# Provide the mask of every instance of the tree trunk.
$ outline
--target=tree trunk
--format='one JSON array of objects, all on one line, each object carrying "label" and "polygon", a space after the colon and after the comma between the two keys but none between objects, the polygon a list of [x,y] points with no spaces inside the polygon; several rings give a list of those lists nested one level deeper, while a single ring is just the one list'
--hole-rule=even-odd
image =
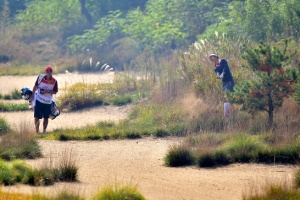
[{"label": "tree trunk", "polygon": [[[272,84],[268,83],[268,90],[267,94],[268,102],[268,108],[269,106],[268,113],[269,116],[267,128],[269,131],[273,126],[273,114],[274,108],[273,104],[272,93],[271,85]],[[270,78],[270,73],[268,73],[268,77]]]},{"label": "tree trunk", "polygon": [[87,9],[86,10],[85,4],[85,0],[79,0],[81,5],[81,12],[86,18],[90,26],[92,27],[93,23],[92,17],[91,16]]}]

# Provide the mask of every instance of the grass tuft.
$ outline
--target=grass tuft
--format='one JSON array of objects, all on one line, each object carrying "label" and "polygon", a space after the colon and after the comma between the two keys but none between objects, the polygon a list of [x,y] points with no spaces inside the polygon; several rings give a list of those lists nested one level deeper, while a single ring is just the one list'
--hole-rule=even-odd
[{"label": "grass tuft", "polygon": [[277,185],[273,185],[266,189],[267,190],[263,193],[265,194],[261,194],[253,195],[249,197],[243,197],[243,200],[300,200],[300,191],[298,190],[291,189],[287,188],[282,187],[284,186]]},{"label": "grass tuft", "polygon": [[117,185],[115,186],[109,186],[104,188],[97,193],[92,199],[95,200],[122,200],[126,199],[135,200],[145,200],[145,198],[135,187],[128,185]]},{"label": "grass tuft", "polygon": [[10,127],[6,120],[4,118],[0,118],[0,136],[6,133],[10,130]]},{"label": "grass tuft", "polygon": [[164,159],[166,167],[167,166],[174,167],[191,165],[194,163],[195,159],[192,154],[191,150],[187,147],[182,145],[174,145],[169,149],[167,154]]}]

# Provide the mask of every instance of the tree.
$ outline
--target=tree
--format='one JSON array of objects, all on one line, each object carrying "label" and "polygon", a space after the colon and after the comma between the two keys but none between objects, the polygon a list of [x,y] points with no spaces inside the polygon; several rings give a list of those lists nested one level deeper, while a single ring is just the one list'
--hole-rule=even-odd
[{"label": "tree", "polygon": [[7,0],[4,0],[4,4],[2,10],[0,14],[1,29],[3,33],[5,33],[7,28],[11,23],[10,11],[9,4]]},{"label": "tree", "polygon": [[92,17],[87,9],[85,5],[85,0],[79,0],[81,5],[81,12],[86,18],[90,25],[91,26],[93,25],[93,21]]},{"label": "tree", "polygon": [[248,81],[244,82],[238,87],[236,87],[236,92],[233,94],[228,93],[229,99],[234,103],[242,104],[242,110],[245,110],[252,114],[254,114],[259,111],[266,111],[268,114],[268,129],[272,128],[273,122],[274,109],[275,109],[283,105],[283,99],[292,96],[295,91],[295,83],[297,82],[299,75],[299,68],[297,68],[290,66],[291,58],[295,55],[296,51],[292,52],[288,50],[288,39],[275,46],[261,42],[257,48],[252,48],[246,45],[243,46],[245,53],[242,57],[247,63],[246,67],[254,73],[255,77]]}]

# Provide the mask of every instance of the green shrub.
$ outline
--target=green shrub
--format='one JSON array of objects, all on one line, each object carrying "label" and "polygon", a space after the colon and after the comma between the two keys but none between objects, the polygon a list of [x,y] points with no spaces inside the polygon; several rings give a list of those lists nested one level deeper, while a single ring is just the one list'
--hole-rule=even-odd
[{"label": "green shrub", "polygon": [[0,184],[8,185],[12,185],[14,184],[14,180],[12,171],[10,166],[8,166],[5,162],[0,160]]},{"label": "green shrub", "polygon": [[126,95],[122,96],[118,95],[118,96],[112,98],[111,101],[113,105],[119,106],[124,105],[128,103],[131,103],[132,101],[132,99],[130,95]]},{"label": "green shrub", "polygon": [[261,143],[258,139],[250,136],[245,135],[247,134],[242,134],[227,143],[224,148],[228,153],[230,156],[233,162],[251,162],[253,159],[256,151],[261,150],[263,145]]},{"label": "green shrub", "polygon": [[107,187],[100,190],[98,194],[97,194],[91,199],[96,200],[126,200],[124,199],[133,200],[145,200],[145,199],[142,195],[135,187],[127,185],[117,185],[119,186],[111,187]]},{"label": "green shrub", "polygon": [[31,185],[36,186],[41,186],[50,185],[54,184],[54,175],[50,169],[34,169],[29,171],[28,171],[22,181],[22,183]]},{"label": "green shrub", "polygon": [[173,167],[182,166],[191,165],[195,162],[195,158],[193,156],[191,151],[188,147],[181,145],[173,145],[168,151],[164,159],[165,165],[168,166]]},{"label": "green shrub", "polygon": [[214,153],[212,152],[205,152],[201,153],[198,157],[197,163],[199,167],[213,167],[216,163],[214,159]]},{"label": "green shrub", "polygon": [[227,152],[220,150],[216,150],[214,153],[214,161],[216,165],[227,165],[231,163],[230,158],[230,157]]},{"label": "green shrub", "polygon": [[19,160],[14,160],[12,163],[12,169],[15,177],[14,178],[16,182],[22,182],[25,178],[26,180],[26,174],[32,170],[32,167],[24,162]]},{"label": "green shrub", "polygon": [[0,136],[6,133],[10,130],[10,126],[9,125],[4,118],[0,118]]},{"label": "green shrub", "polygon": [[273,148],[272,152],[273,151],[274,152],[275,160],[274,160],[275,162],[284,163],[289,163],[294,164],[300,161],[299,152],[300,152],[300,148],[299,144],[293,145],[295,144],[290,144],[292,145],[288,145],[280,147]]},{"label": "green shrub", "polygon": [[167,130],[161,129],[160,128],[158,129],[154,132],[154,136],[157,137],[165,137],[170,135]]}]

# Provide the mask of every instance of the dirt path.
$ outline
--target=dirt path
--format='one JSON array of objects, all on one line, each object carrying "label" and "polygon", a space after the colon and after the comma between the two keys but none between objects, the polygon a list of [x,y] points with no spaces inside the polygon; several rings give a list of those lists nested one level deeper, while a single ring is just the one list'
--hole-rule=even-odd
[{"label": "dirt path", "polygon": [[[5,190],[22,192],[26,193],[37,192],[41,192],[47,194],[52,194],[63,189],[70,190],[83,195],[90,196],[94,194],[102,187],[106,185],[121,182],[135,184],[148,200],[216,200],[235,200],[242,199],[242,194],[255,185],[263,183],[266,181],[291,181],[295,168],[294,166],[274,165],[242,164],[236,164],[224,167],[213,169],[201,169],[194,167],[172,168],[163,166],[163,158],[170,145],[180,142],[177,138],[162,139],[144,138],[146,139],[132,140],[101,141],[81,142],[40,141],[45,155],[47,158],[51,154],[54,158],[61,152],[66,149],[70,149],[77,154],[79,167],[79,183],[61,183],[48,187],[32,187],[22,185],[4,188]],[[37,167],[47,163],[46,158],[28,161],[31,165]]]}]

